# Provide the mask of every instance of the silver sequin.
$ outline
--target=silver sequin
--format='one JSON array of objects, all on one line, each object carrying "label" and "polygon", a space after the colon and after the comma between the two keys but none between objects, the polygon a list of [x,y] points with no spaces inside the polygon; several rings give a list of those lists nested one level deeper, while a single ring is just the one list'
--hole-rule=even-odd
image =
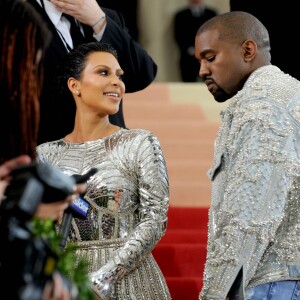
[{"label": "silver sequin", "polygon": [[90,278],[93,288],[102,299],[137,300],[167,300],[171,298],[164,278],[151,252],[165,232],[167,223],[167,214],[169,203],[169,186],[167,170],[162,150],[159,142],[153,134],[145,130],[128,130],[122,129],[110,136],[99,140],[76,144],[70,144],[62,140],[45,143],[37,147],[39,161],[56,165],[67,174],[84,174],[94,166],[99,170],[88,182],[88,187],[85,198],[91,205],[86,219],[74,219],[70,239],[77,244],[78,248],[77,252],[78,258],[85,258],[89,263]]}]

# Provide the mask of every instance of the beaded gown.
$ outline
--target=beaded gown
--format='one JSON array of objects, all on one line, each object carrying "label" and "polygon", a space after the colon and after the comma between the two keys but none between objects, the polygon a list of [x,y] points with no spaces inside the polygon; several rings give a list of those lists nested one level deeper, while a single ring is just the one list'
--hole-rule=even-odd
[{"label": "beaded gown", "polygon": [[75,242],[78,248],[76,253],[78,258],[87,260],[89,264],[89,275],[93,289],[102,299],[151,300],[166,300],[171,299],[165,279],[151,252],[165,232],[167,223],[167,214],[169,203],[169,184],[166,164],[159,141],[152,133],[146,130],[137,129],[131,130],[121,129],[111,135],[97,140],[79,143],[68,143],[62,139],[41,144],[37,147],[38,161],[48,163],[57,166],[68,175],[79,174],[84,174],[93,167],[99,168],[97,173],[88,180],[88,187],[84,198],[90,205],[86,219],[73,218],[72,227],[69,237],[69,241]]}]

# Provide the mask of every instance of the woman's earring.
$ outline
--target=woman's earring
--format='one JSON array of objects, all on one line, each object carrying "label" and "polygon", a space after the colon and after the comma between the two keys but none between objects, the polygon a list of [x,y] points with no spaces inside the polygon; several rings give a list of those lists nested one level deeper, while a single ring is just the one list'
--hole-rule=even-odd
[{"label": "woman's earring", "polygon": [[77,89],[76,91],[76,95],[79,95],[79,91]]}]

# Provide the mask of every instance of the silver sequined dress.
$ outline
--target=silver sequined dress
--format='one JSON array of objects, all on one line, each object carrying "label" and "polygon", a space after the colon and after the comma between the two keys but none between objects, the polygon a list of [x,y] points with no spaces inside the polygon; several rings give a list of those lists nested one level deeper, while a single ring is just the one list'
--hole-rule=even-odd
[{"label": "silver sequined dress", "polygon": [[63,139],[42,144],[37,147],[38,160],[55,165],[68,174],[83,174],[93,167],[98,168],[98,172],[89,179],[87,192],[85,198],[91,205],[86,219],[73,219],[70,239],[78,245],[77,253],[78,257],[87,259],[89,263],[90,278],[93,288],[102,299],[137,300],[163,300],[170,299],[169,291],[164,278],[151,252],[166,231],[167,214],[169,203],[169,186],[167,170],[163,154],[158,139],[149,131],[136,129],[132,130],[121,129],[110,136],[98,140],[81,143],[67,143]]},{"label": "silver sequined dress", "polygon": [[279,70],[276,66],[269,65],[258,69],[251,74],[242,90],[238,92],[226,109],[222,113],[222,123],[216,140],[213,165],[208,174],[213,182],[212,188],[211,207],[209,213],[209,235],[203,287],[199,299],[221,300],[225,298],[240,270],[243,271],[242,287],[246,288],[274,281],[300,279],[300,82]]}]

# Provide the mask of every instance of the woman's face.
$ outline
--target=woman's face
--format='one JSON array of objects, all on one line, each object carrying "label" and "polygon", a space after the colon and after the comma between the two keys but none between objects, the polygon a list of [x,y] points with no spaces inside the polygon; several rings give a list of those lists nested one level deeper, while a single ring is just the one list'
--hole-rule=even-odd
[{"label": "woman's face", "polygon": [[124,72],[121,68],[116,58],[110,53],[97,51],[99,52],[94,52],[89,55],[86,62],[85,67],[80,76],[76,90],[77,95],[80,99],[76,101],[77,105],[77,110],[88,110],[100,116],[105,116],[115,114],[119,109],[120,102],[125,92],[125,85],[122,79]]}]

